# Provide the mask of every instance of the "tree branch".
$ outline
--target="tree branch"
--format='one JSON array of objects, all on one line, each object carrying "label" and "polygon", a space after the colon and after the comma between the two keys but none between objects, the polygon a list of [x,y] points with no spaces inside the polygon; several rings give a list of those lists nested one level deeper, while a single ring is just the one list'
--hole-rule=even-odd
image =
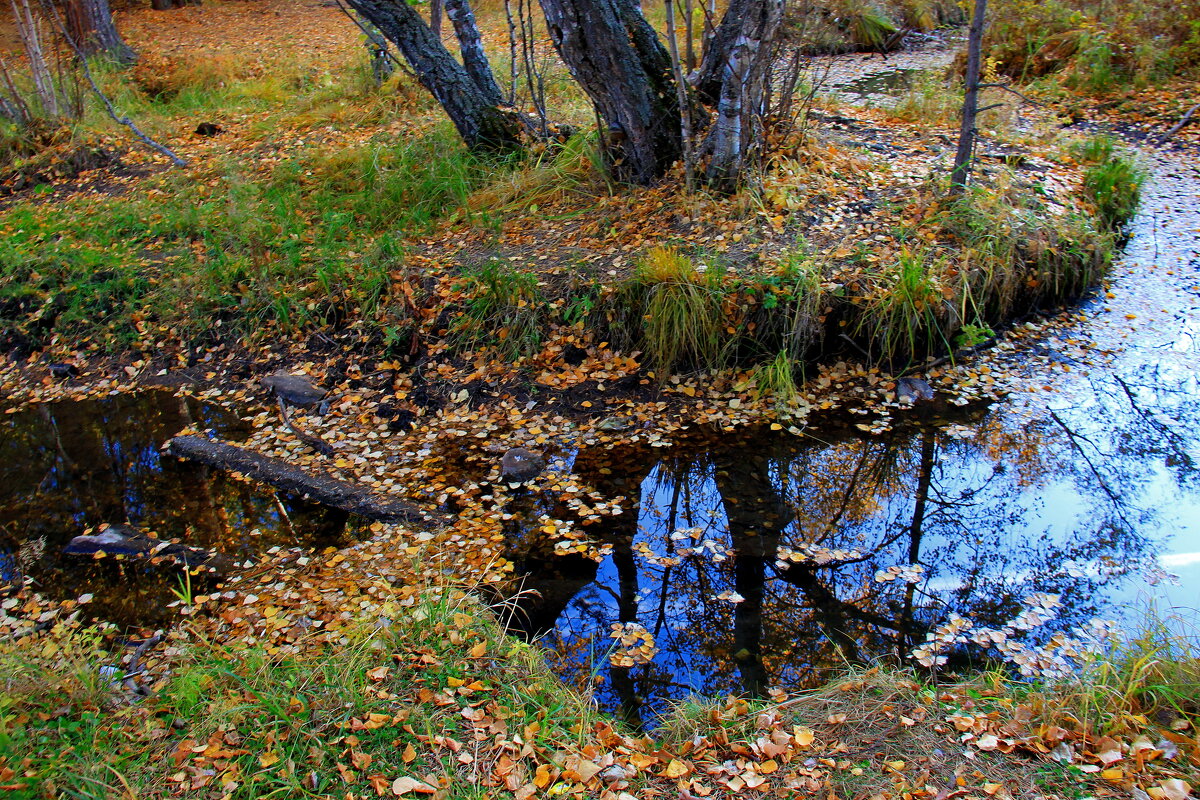
[{"label": "tree branch", "polygon": [[177,167],[188,167],[187,162],[178,156],[173,151],[150,138],[143,132],[127,117],[119,116],[111,102],[97,84],[92,74],[86,57],[79,46],[70,35],[53,5],[46,0],[42,0],[43,9],[54,22],[58,31],[78,58],[81,69],[93,92],[103,103],[110,118],[114,121],[129,128],[138,139],[148,146],[166,157]]}]

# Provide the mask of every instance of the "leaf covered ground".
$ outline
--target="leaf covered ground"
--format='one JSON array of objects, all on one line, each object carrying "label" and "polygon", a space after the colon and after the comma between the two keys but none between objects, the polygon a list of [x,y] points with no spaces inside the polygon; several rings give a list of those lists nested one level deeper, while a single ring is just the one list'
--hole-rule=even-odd
[{"label": "leaf covered ground", "polygon": [[[928,318],[935,297],[966,303],[961,277],[982,255],[947,237],[935,179],[952,149],[952,118],[929,122],[947,102],[934,85],[896,108],[814,103],[801,135],[775,142],[758,190],[724,198],[680,193],[678,178],[647,190],[607,185],[582,142],[522,164],[487,165],[458,154],[433,103],[405,77],[374,90],[353,23],[325,5],[210,3],[169,12],[126,11],[118,22],[143,59],[129,76],[106,76],[117,97],[192,165],[175,173],[100,125],[56,145],[58,154],[92,153],[96,169],[31,157],[10,174],[0,219],[7,359],[0,374],[7,402],[20,404],[164,384],[250,412],[254,449],[458,514],[454,523],[422,529],[375,524],[360,544],[323,552],[275,552],[210,594],[180,590],[181,623],[148,649],[84,624],[87,602],[51,603],[22,585],[2,595],[7,694],[0,704],[0,785],[16,796],[487,796],[670,797],[770,796],[959,798],[1060,796],[1187,797],[1200,765],[1195,719],[1124,718],[1101,730],[1056,699],[994,677],[936,686],[888,670],[862,670],[811,694],[758,701],[701,699],[681,707],[652,738],[630,733],[555,680],[534,648],[502,634],[504,608],[481,605],[480,587],[511,587],[502,523],[511,488],[499,480],[498,453],[520,445],[552,455],[537,490],[555,495],[580,522],[619,512],[623,498],[606,498],[552,462],[573,447],[667,440],[691,425],[730,429],[756,422],[801,432],[810,413],[842,406],[864,411],[863,426],[882,430],[899,407],[897,378],[911,368],[956,402],[999,394],[1007,380],[988,363],[924,362],[904,336],[942,334],[938,353],[991,340],[990,319]],[[1081,195],[1088,160],[1057,135],[1060,119],[1012,106],[981,154],[982,207],[1022,225],[1030,212],[1060,219],[1096,204]],[[696,365],[700,352],[667,359],[635,337],[621,341],[620,293],[658,253],[685,254],[686,281],[718,297],[722,363]],[[760,321],[737,310],[798,308],[796,281],[832,304],[802,308],[834,345],[788,388],[758,369],[776,351],[725,361],[727,349],[755,342]],[[306,374],[336,397],[329,415],[296,417],[335,449],[326,459],[282,427],[256,379],[277,369]],[[914,262],[932,275],[910,316],[887,317],[886,290]],[[584,525],[546,518],[557,551],[592,552]],[[1005,355],[1046,324],[1034,316],[991,343]],[[587,125],[591,112],[566,90],[554,96],[563,119]],[[482,14],[493,52],[504,50],[501,9]],[[892,328],[838,326],[860,307]],[[1039,129],[1030,137],[1012,123],[1021,113]],[[632,660],[643,642],[631,631],[623,644]],[[202,121],[222,128],[213,138],[193,133]],[[512,301],[487,306],[485,288]]]}]

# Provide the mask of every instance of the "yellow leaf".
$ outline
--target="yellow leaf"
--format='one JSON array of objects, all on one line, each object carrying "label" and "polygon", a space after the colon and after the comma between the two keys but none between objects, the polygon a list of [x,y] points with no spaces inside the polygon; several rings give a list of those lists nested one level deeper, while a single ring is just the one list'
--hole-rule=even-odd
[{"label": "yellow leaf", "polygon": [[411,743],[406,745],[401,757],[404,763],[407,764],[411,763],[416,758],[417,754],[415,749]]},{"label": "yellow leaf", "polygon": [[668,764],[663,775],[670,778],[677,778],[689,774],[691,770],[686,764],[676,759],[672,759]]},{"label": "yellow leaf", "polygon": [[899,771],[904,769],[906,765],[906,762],[902,760],[895,760],[886,762],[887,766],[894,770]]},{"label": "yellow leaf", "polygon": [[262,755],[259,759],[261,767],[266,768],[271,766],[280,761],[279,755],[273,751],[271,751]]},{"label": "yellow leaf", "polygon": [[814,733],[810,728],[799,726],[793,727],[793,739],[800,748],[805,748],[811,745],[814,740]]},{"label": "yellow leaf", "polygon": [[487,641],[481,641],[472,647],[470,654],[472,658],[481,658],[486,654],[487,648]]},{"label": "yellow leaf", "polygon": [[1124,773],[1122,769],[1118,768],[1109,768],[1104,770],[1100,774],[1102,779],[1112,782],[1120,782],[1124,777]]}]

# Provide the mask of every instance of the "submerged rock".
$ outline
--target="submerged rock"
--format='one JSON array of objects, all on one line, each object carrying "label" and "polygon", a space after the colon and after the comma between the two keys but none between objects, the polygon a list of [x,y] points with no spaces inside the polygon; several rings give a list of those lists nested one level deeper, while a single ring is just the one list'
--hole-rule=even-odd
[{"label": "submerged rock", "polygon": [[523,447],[516,447],[505,452],[501,459],[501,478],[504,482],[515,483],[521,483],[535,478],[544,470],[546,463],[544,457]]},{"label": "submerged rock", "polygon": [[901,378],[897,383],[896,392],[898,400],[903,404],[911,405],[919,401],[928,401],[934,399],[935,391],[925,380],[917,378]]}]

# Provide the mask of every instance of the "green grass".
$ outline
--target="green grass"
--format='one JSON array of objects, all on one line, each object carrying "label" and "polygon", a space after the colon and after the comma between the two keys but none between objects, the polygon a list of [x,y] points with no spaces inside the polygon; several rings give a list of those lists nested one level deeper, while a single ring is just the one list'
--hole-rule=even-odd
[{"label": "green grass", "polygon": [[370,318],[381,306],[391,280],[387,269],[401,259],[393,244],[383,260],[365,256],[380,249],[371,243],[387,235],[393,242],[424,231],[448,215],[465,212],[468,195],[506,165],[475,159],[445,127],[408,142],[381,141],[334,151],[314,147],[291,152],[263,174],[253,161],[228,159],[207,169],[204,176],[170,172],[146,193],[97,199],[76,197],[51,206],[27,202],[5,210],[0,251],[0,320],[39,344],[58,334],[91,339],[110,347],[131,344],[142,330],[158,325],[193,337],[221,325],[238,335],[339,324],[350,318]]}]

